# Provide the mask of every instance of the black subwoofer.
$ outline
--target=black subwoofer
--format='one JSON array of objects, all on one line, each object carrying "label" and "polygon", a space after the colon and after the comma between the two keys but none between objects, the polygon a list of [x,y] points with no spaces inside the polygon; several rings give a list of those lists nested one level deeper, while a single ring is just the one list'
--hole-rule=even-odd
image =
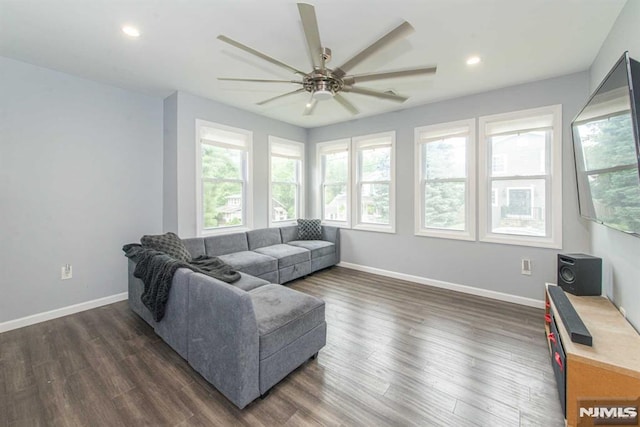
[{"label": "black subwoofer", "polygon": [[575,295],[586,296],[590,296],[601,295],[602,269],[602,259],[584,254],[558,254],[557,269],[558,272],[557,277],[558,284],[564,291]]}]

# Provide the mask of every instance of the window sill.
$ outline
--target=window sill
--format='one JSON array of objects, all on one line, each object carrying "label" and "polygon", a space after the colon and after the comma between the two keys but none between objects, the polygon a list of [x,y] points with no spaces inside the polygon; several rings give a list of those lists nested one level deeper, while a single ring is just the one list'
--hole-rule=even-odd
[{"label": "window sill", "polygon": [[321,225],[331,226],[334,227],[346,229],[351,229],[351,225],[348,223],[339,221],[321,220]]},{"label": "window sill", "polygon": [[395,228],[396,227],[390,226],[379,226],[371,224],[359,224],[352,227],[352,229],[356,230],[365,231],[378,232],[383,233],[394,234],[396,233]]},{"label": "window sill", "polygon": [[287,220],[285,221],[274,221],[269,223],[269,227],[272,228],[276,228],[290,226],[297,225],[297,220]]},{"label": "window sill", "polygon": [[475,237],[465,232],[447,231],[444,230],[440,231],[420,229],[420,230],[414,232],[414,236],[450,239],[468,241],[476,241]]},{"label": "window sill", "polygon": [[482,242],[512,245],[534,247],[554,249],[562,249],[562,243],[546,237],[539,237],[537,238],[533,237],[529,238],[525,236],[513,235],[507,235],[487,234],[478,240]]},{"label": "window sill", "polygon": [[243,225],[239,227],[228,227],[217,229],[200,230],[198,237],[206,237],[210,236],[230,234],[250,231],[252,229]]}]

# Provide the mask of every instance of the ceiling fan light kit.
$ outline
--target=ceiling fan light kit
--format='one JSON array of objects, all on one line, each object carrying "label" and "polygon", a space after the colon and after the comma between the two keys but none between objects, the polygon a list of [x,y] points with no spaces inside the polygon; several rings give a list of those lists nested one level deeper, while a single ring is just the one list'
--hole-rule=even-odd
[{"label": "ceiling fan light kit", "polygon": [[239,81],[257,83],[291,83],[303,86],[299,89],[258,102],[257,105],[264,105],[281,98],[304,92],[311,93],[311,99],[307,103],[302,115],[311,115],[318,102],[333,98],[349,112],[354,115],[360,111],[340,93],[354,93],[397,102],[404,102],[409,98],[390,92],[384,92],[355,85],[360,82],[375,81],[392,78],[436,74],[436,66],[421,67],[417,68],[356,75],[346,75],[350,70],[388,45],[401,39],[414,31],[413,27],[405,21],[351,58],[342,65],[332,69],[326,65],[331,59],[331,50],[321,44],[317,21],[314,7],[310,4],[298,3],[298,7],[309,52],[312,68],[312,72],[306,73],[223,35],[219,35],[218,39],[235,47],[300,76],[303,80],[280,80],[258,79],[228,78],[217,78],[226,81]]},{"label": "ceiling fan light kit", "polygon": [[332,91],[324,87],[324,83],[320,83],[322,84],[318,84],[317,88],[313,90],[312,96],[314,99],[320,101],[332,98],[336,94]]}]

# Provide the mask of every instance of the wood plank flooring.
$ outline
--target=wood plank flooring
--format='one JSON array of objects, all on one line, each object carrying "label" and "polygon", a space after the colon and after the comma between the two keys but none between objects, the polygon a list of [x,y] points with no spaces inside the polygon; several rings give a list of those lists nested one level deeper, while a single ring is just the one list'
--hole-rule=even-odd
[{"label": "wood plank flooring", "polygon": [[257,400],[241,412],[203,379],[122,302],[0,334],[0,426],[224,426],[228,425],[267,426],[381,426],[385,425],[456,426],[564,426],[543,330],[543,311],[336,267],[288,284],[293,288],[325,299],[329,341],[317,360],[309,361],[276,386],[265,400]]}]

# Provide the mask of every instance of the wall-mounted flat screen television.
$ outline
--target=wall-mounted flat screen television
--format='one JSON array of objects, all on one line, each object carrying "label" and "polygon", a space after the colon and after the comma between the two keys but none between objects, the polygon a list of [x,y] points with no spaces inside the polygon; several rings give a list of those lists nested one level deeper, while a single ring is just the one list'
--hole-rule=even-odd
[{"label": "wall-mounted flat screen television", "polygon": [[632,60],[626,51],[590,98],[586,105],[572,122],[572,129],[577,178],[580,213],[583,217],[624,232],[640,236],[640,139],[638,126],[640,119],[640,63]]}]

